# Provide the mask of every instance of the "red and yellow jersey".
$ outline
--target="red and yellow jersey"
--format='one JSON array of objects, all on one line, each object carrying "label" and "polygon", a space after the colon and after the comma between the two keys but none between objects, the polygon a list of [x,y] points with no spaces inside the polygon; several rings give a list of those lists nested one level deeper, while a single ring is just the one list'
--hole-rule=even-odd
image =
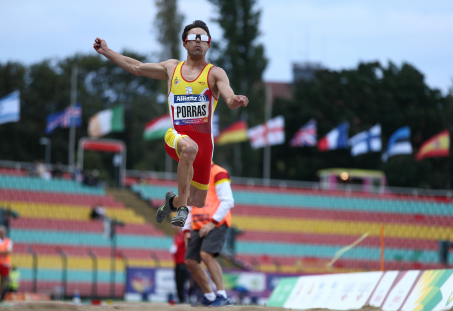
[{"label": "red and yellow jersey", "polygon": [[173,128],[180,133],[195,132],[212,135],[212,129],[213,115],[217,104],[217,100],[212,93],[208,81],[210,70],[215,66],[208,63],[203,69],[197,78],[192,81],[187,81],[182,74],[182,68],[185,62],[180,62],[175,69],[172,77],[170,90],[168,96],[168,100],[169,110]]},{"label": "red and yellow jersey", "polygon": [[[205,205],[203,208],[199,208],[193,207],[191,213],[192,211],[192,226],[193,230],[199,230],[206,224],[213,221],[212,217],[216,212],[220,204],[220,201],[217,195],[216,190],[216,186],[222,183],[226,182],[230,183],[230,178],[228,172],[223,168],[219,166],[214,164],[211,169],[211,176]],[[226,215],[223,220],[217,223],[215,227],[219,227],[225,223],[229,228],[231,224],[231,213],[229,209]]]}]

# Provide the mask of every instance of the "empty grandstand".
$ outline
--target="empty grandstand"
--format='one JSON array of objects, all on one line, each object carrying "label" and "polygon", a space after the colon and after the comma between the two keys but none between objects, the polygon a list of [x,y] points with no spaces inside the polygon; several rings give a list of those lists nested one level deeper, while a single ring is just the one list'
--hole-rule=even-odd
[{"label": "empty grandstand", "polygon": [[[400,195],[333,192],[295,188],[233,185],[235,205],[231,224],[240,231],[235,244],[234,260],[256,271],[295,274],[310,274],[380,270],[381,243],[380,230],[384,226],[385,238],[384,262],[386,270],[433,269],[446,267],[439,259],[439,241],[450,240],[452,235],[453,213],[451,201],[447,198],[406,196]],[[68,179],[45,180],[27,176],[19,170],[3,169],[0,173],[0,207],[16,211],[21,217],[10,219],[10,237],[14,242],[13,263],[21,273],[20,291],[37,292],[70,296],[77,290],[83,296],[120,297],[124,294],[125,266],[171,268],[173,264],[169,250],[173,239],[163,231],[146,222],[145,218],[115,199],[102,188],[87,187]],[[155,178],[139,183],[130,178],[131,190],[156,207],[162,203],[163,195],[169,189],[177,190],[175,182]],[[114,248],[102,221],[89,219],[93,206],[105,206],[107,217],[126,224],[117,228]],[[328,264],[338,251],[356,240],[364,234],[369,235],[332,264]]]}]

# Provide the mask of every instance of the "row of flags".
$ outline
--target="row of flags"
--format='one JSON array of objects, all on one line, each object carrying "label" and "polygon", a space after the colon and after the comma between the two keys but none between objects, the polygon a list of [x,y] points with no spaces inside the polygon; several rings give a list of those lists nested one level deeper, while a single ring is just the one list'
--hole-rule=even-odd
[{"label": "row of flags", "polygon": [[[377,124],[367,130],[348,138],[349,122],[343,122],[333,129],[318,141],[317,136],[317,123],[315,119],[311,119],[296,132],[288,144],[292,147],[317,147],[321,151],[351,148],[351,155],[355,156],[366,153],[382,151],[381,132],[381,124]],[[277,116],[264,123],[249,129],[245,120],[239,120],[220,131],[218,114],[214,114],[213,121],[213,134],[215,144],[220,145],[249,141],[254,149],[285,143],[285,121],[283,116]],[[108,109],[103,110],[90,117],[88,124],[88,133],[90,137],[101,137],[112,132],[124,132],[124,105],[119,105]],[[80,127],[82,122],[82,105],[78,103],[68,107],[62,111],[51,114],[47,116],[46,134],[50,134],[57,128],[68,128],[73,121],[76,127]],[[445,130],[424,142],[415,156],[416,160],[432,157],[446,157],[450,155],[450,135],[449,130]],[[401,154],[412,154],[413,150],[410,141],[410,128],[406,126],[398,129],[390,136],[386,150],[382,155],[382,161],[386,162],[390,157]],[[20,118],[20,94],[18,90],[0,99],[0,124],[10,122],[17,122]],[[147,122],[142,137],[147,140],[162,138],[171,126],[171,119],[169,113]]]},{"label": "row of flags", "polygon": [[[379,152],[382,150],[381,131],[381,127],[379,123],[367,130],[359,133],[348,139],[349,122],[342,123],[328,133],[317,142],[317,131],[316,120],[312,119],[299,129],[292,138],[289,144],[293,147],[313,147],[317,146],[320,151],[351,148],[351,155],[354,156],[371,152]],[[450,155],[450,134],[448,130],[445,130],[440,133],[432,137],[424,142],[415,156],[417,161],[423,159],[433,157],[446,157]],[[390,136],[386,150],[382,155],[382,161],[385,162],[392,156],[403,154],[412,154],[413,150],[410,140],[410,129],[407,125],[398,129]]]},{"label": "row of flags", "polygon": [[[359,133],[349,138],[349,122],[343,122],[329,132],[318,141],[317,136],[317,123],[315,119],[311,119],[297,131],[289,142],[290,147],[316,147],[321,151],[351,148],[351,155],[355,156],[371,152],[382,152],[381,127],[379,123],[367,130]],[[283,144],[285,140],[285,122],[283,116],[273,118],[264,123],[249,129],[245,120],[238,120],[219,132],[218,115],[214,114],[213,126],[214,142],[218,145],[250,141],[252,148],[260,148],[271,145]],[[389,138],[387,148],[383,153],[381,158],[384,163],[392,156],[403,154],[412,154],[413,150],[410,140],[410,128],[405,126],[396,130]],[[416,155],[416,160],[432,157],[442,157],[449,156],[449,145],[450,135],[447,129],[424,142]],[[145,126],[144,139],[155,139],[164,137],[166,131],[171,125],[171,115],[167,114],[151,121]]]},{"label": "row of flags", "polygon": [[[119,132],[124,131],[124,105],[119,105],[108,109],[102,110],[94,115],[89,119],[88,130],[89,137],[100,137],[112,132]],[[57,128],[69,128],[72,121],[76,127],[80,127],[82,123],[82,108],[80,103],[76,103],[74,106],[70,106],[61,111],[51,114],[46,117],[46,134],[50,134]],[[11,122],[16,122],[20,120],[20,91],[15,91],[0,99],[0,124]]]},{"label": "row of flags", "polygon": [[[299,129],[290,142],[291,147],[312,147],[317,146],[320,151],[325,151],[329,150],[351,148],[351,155],[354,156],[371,152],[379,152],[382,150],[381,131],[381,127],[379,123],[367,130],[359,133],[348,139],[349,122],[344,122],[332,130],[316,143],[316,121],[313,119]],[[422,144],[415,157],[417,161],[423,159],[433,157],[446,157],[450,155],[450,134],[448,130],[445,130],[440,133],[432,137]],[[390,136],[386,150],[382,155],[382,161],[385,162],[392,156],[403,154],[412,154],[413,150],[410,140],[410,129],[407,125],[398,129]]]},{"label": "row of flags", "polygon": [[[103,110],[90,117],[88,124],[88,133],[90,137],[101,137],[112,132],[120,132],[124,131],[124,105],[119,105],[108,109]],[[50,134],[57,128],[66,128],[70,127],[72,121],[76,127],[80,127],[82,122],[82,111],[81,104],[77,103],[76,105],[68,107],[62,111],[48,115],[46,119],[47,123],[46,130],[46,134]]]}]

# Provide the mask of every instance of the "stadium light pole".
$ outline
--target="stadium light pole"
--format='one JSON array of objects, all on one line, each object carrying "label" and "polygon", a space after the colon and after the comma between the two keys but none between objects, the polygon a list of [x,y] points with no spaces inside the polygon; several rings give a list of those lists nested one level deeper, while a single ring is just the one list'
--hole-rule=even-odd
[{"label": "stadium light pole", "polygon": [[50,164],[51,156],[51,141],[49,138],[45,137],[41,137],[40,140],[40,144],[46,146],[45,151],[45,161],[48,166]]}]

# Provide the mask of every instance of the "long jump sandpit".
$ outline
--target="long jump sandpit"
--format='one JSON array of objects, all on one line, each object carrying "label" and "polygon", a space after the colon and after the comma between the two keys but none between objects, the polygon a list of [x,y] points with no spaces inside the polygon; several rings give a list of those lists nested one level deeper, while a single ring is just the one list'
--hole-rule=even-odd
[{"label": "long jump sandpit", "polygon": [[[134,311],[150,311],[154,310],[165,311],[215,310],[217,309],[235,311],[275,311],[292,310],[278,307],[254,306],[243,306],[239,305],[213,308],[214,307],[193,307],[189,305],[171,305],[164,303],[122,303],[120,302],[109,305],[102,306],[82,305],[75,305],[71,303],[53,302],[35,302],[31,303],[5,303],[0,307],[0,311],[58,311],[62,310],[73,311],[106,311],[111,310]],[[358,310],[361,311],[381,311],[381,308],[369,307],[364,307]],[[308,309],[311,311],[326,311],[330,309]]]}]

